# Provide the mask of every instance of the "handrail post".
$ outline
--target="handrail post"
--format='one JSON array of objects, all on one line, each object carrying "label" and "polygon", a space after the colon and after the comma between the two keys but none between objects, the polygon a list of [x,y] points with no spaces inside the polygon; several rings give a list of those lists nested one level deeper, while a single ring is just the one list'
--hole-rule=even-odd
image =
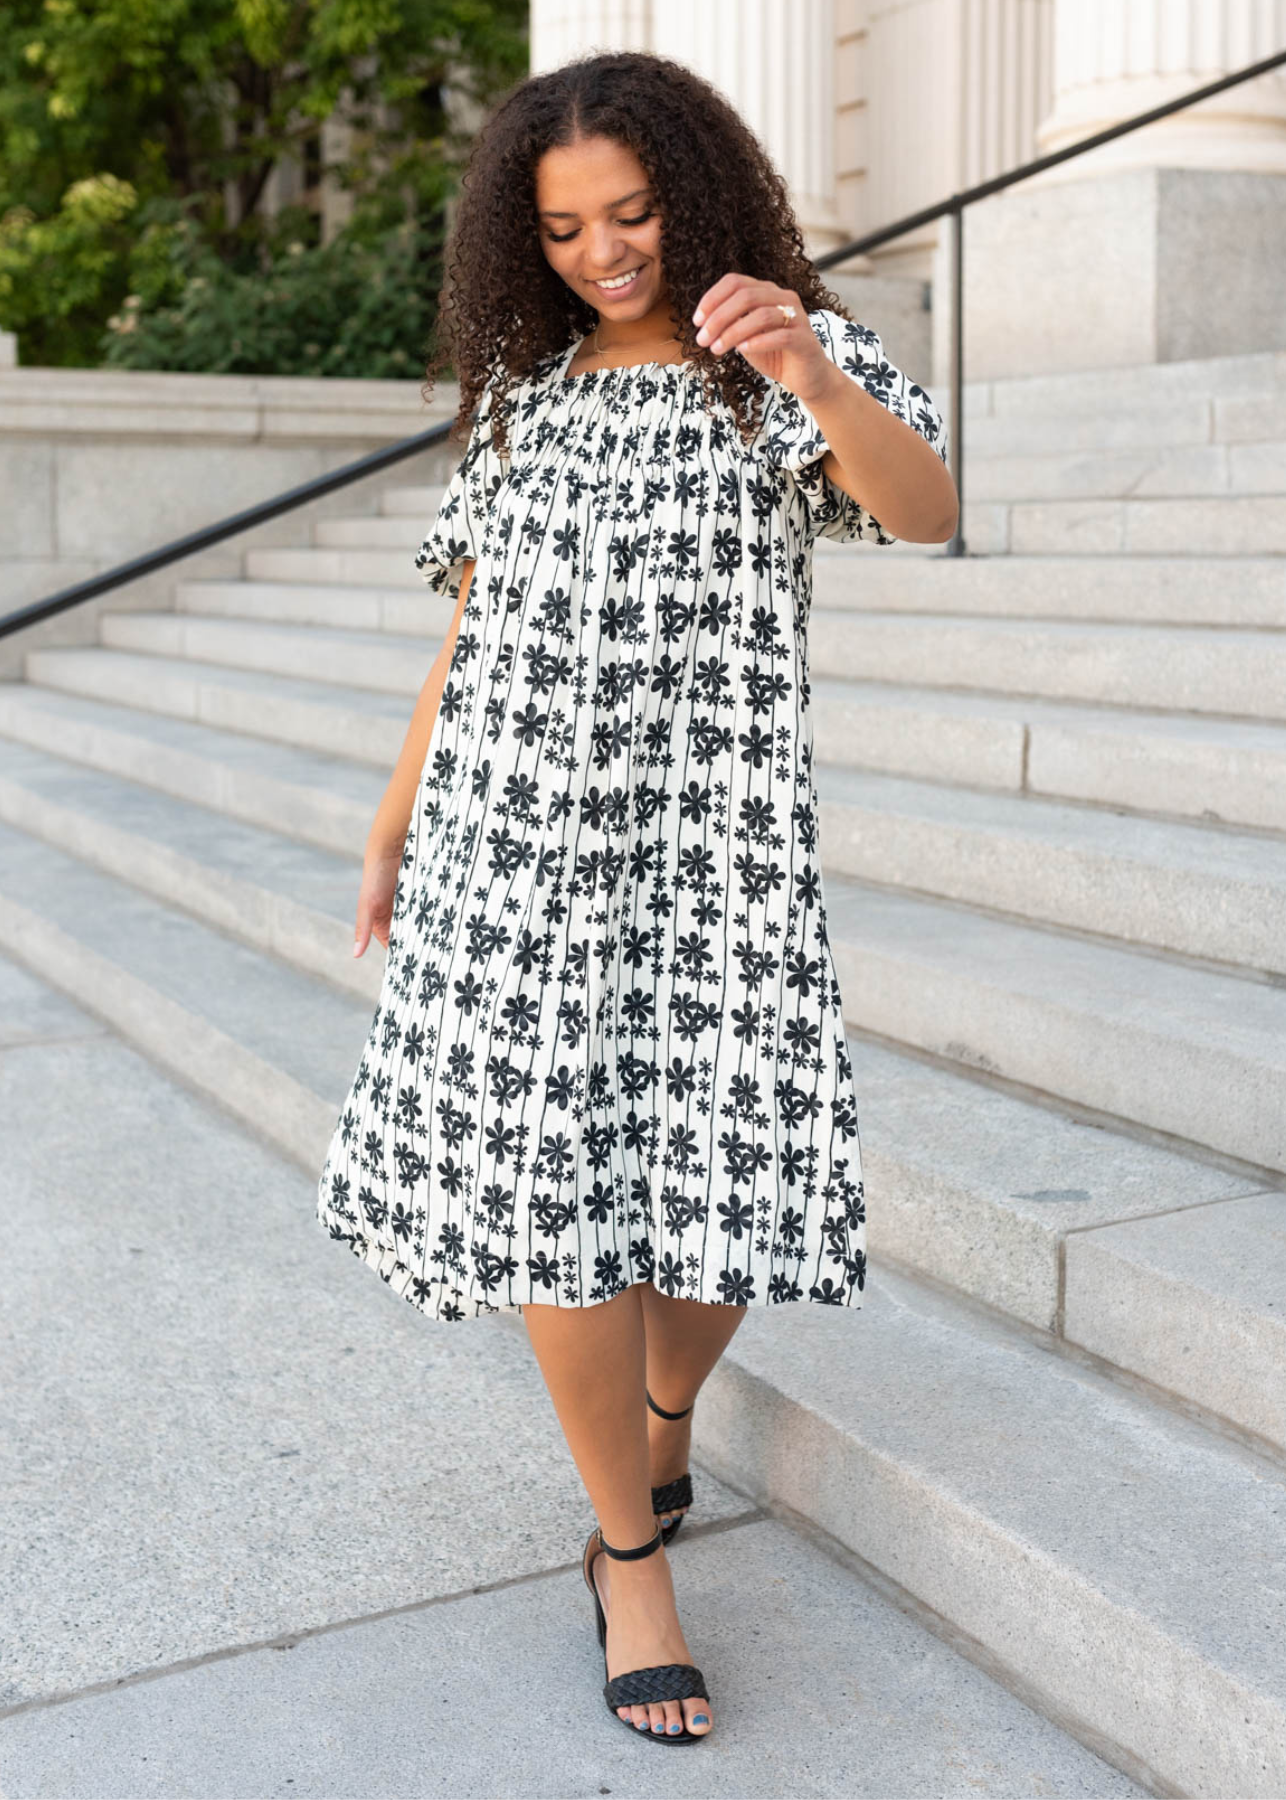
[{"label": "handrail post", "polygon": [[958,198],[953,210],[952,287],[951,454],[950,465],[957,493],[959,509],[956,529],[946,546],[946,555],[958,557],[965,554],[963,485],[963,349],[964,335],[963,254],[963,231],[965,211],[963,201]]}]

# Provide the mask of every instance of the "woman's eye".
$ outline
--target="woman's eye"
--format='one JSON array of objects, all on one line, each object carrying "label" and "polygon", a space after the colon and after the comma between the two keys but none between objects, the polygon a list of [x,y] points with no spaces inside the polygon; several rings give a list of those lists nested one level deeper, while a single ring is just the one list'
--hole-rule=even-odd
[{"label": "woman's eye", "polygon": [[[628,226],[634,226],[641,225],[654,215],[649,211],[634,219],[624,219],[618,222]],[[577,233],[573,232],[560,235],[550,231],[549,236],[551,241],[558,242],[570,241]]]}]

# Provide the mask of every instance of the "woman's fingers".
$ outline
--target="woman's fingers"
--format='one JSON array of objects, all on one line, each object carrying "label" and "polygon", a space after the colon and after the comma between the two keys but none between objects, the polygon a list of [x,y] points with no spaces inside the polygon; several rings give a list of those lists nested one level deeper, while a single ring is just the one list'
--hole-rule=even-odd
[{"label": "woman's fingers", "polygon": [[722,349],[722,340],[738,319],[754,305],[762,302],[753,297],[749,288],[737,288],[717,305],[708,310],[697,334],[697,344],[715,349],[717,344]]},{"label": "woman's fingers", "polygon": [[793,347],[800,340],[798,311],[796,320],[786,321],[780,311],[778,302],[749,309],[728,323],[710,347],[717,354],[748,346],[776,349]]},{"label": "woman's fingers", "polygon": [[357,906],[353,952],[354,957],[360,957],[365,951],[372,937],[387,951],[392,910],[390,900],[382,895],[370,895],[364,887]]},{"label": "woman's fingers", "polygon": [[771,324],[781,325],[783,321],[777,307],[783,304],[795,307],[798,320],[805,310],[797,295],[774,284],[731,274],[709,290],[703,300],[697,342],[712,349],[716,355],[734,346],[748,332],[747,315],[755,314],[760,330]]},{"label": "woman's fingers", "polygon": [[368,854],[356,907],[353,957],[359,957],[364,953],[372,936],[387,950],[400,865],[400,856]]}]

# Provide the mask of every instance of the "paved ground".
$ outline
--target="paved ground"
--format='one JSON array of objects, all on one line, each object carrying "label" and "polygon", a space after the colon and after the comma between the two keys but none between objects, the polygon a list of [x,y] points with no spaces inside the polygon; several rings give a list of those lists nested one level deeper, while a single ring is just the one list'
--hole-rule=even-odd
[{"label": "paved ground", "polygon": [[1037,1714],[816,1542],[696,1469],[699,1512],[672,1549],[687,1634],[719,1708],[710,1740],[680,1751],[636,1740],[604,1707],[602,1660],[577,1559],[591,1516],[519,1321],[427,1322],[319,1231],[309,1177],[17,965],[0,961],[0,1200],[6,1233],[0,1303],[0,1796],[8,1800],[125,1800],[125,1796],[379,1800],[395,1796],[1119,1795],[1141,1791]]}]

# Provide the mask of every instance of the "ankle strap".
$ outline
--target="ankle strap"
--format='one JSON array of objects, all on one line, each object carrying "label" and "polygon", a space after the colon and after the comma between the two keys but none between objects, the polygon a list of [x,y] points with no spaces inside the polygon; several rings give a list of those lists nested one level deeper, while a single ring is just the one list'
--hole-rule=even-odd
[{"label": "ankle strap", "polygon": [[657,1414],[669,1420],[677,1420],[686,1416],[692,1409],[692,1404],[678,1412],[670,1412],[660,1407],[645,1389],[648,1406]]},{"label": "ankle strap", "polygon": [[658,1521],[653,1537],[641,1546],[624,1549],[616,1548],[607,1542],[602,1532],[601,1526],[596,1529],[601,1548],[610,1556],[618,1559],[629,1560],[640,1558],[652,1553],[663,1543],[662,1529]]}]

